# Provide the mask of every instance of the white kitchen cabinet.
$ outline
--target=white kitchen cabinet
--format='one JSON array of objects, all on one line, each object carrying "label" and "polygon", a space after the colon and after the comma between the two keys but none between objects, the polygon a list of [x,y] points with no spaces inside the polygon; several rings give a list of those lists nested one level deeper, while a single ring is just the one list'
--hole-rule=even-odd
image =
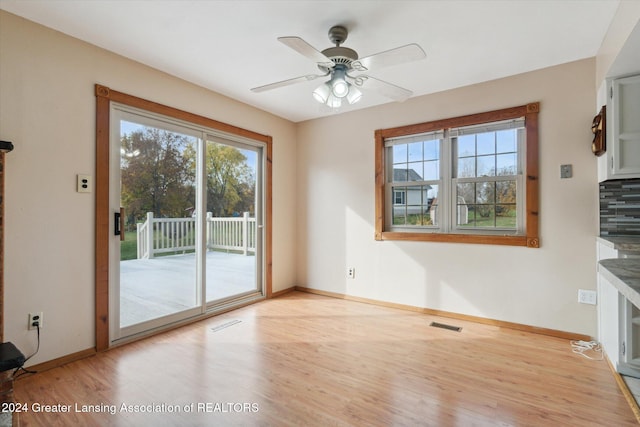
[{"label": "white kitchen cabinet", "polygon": [[615,179],[636,178],[640,177],[640,74],[607,81],[608,93],[606,128],[606,152],[599,160],[598,165],[599,171],[598,175],[600,181]]},{"label": "white kitchen cabinet", "polygon": [[[616,369],[618,369],[617,363],[620,359],[621,335],[620,331],[621,307],[621,298],[617,288],[613,285],[604,277],[600,274],[597,275],[597,301],[598,323],[598,339],[604,351]],[[618,250],[599,242],[597,245],[597,257],[598,261],[605,259],[618,258]]]},{"label": "white kitchen cabinet", "polygon": [[[624,291],[620,291],[618,280],[612,281],[611,273],[606,274],[602,272],[603,266],[599,265],[597,280],[598,339],[605,353],[617,371],[623,374],[640,378],[640,309],[629,300]],[[598,261],[613,259],[634,261],[635,266],[640,260],[640,239],[627,237],[600,237],[597,244],[597,255]],[[639,303],[636,298],[635,303]]]},{"label": "white kitchen cabinet", "polygon": [[618,369],[620,373],[633,376],[637,378],[640,377],[640,309],[627,300],[622,298],[622,307],[621,342],[619,346],[620,352],[620,363]]},{"label": "white kitchen cabinet", "polygon": [[616,287],[600,274],[598,276],[598,327],[599,335],[598,339],[605,353],[616,369],[619,368],[618,364],[621,354],[621,332],[620,328],[621,324],[621,297]]}]

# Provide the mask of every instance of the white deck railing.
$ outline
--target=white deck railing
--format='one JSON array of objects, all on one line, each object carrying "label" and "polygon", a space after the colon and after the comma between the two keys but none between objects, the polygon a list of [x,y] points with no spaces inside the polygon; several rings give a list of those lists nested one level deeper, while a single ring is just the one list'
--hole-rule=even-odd
[{"label": "white deck railing", "polygon": [[[137,259],[144,259],[154,258],[156,254],[195,250],[195,218],[155,218],[152,212],[148,212],[145,223],[137,223]],[[242,217],[232,217],[214,218],[211,213],[207,213],[206,222],[206,246],[208,250],[222,249],[226,250],[239,251],[246,255],[255,252],[256,223],[255,218],[249,218],[249,212],[245,212]]]}]

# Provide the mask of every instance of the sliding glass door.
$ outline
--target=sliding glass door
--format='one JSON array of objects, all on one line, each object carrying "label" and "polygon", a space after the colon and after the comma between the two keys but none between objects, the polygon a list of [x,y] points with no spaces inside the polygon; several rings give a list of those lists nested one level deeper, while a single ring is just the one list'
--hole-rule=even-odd
[{"label": "sliding glass door", "polygon": [[206,142],[205,158],[206,216],[205,232],[206,242],[206,300],[209,305],[224,303],[245,295],[260,291],[259,284],[261,283],[260,252],[262,245],[262,216],[261,202],[262,150],[252,146],[219,138],[209,135]]},{"label": "sliding glass door", "polygon": [[257,142],[227,135],[115,104],[112,108],[110,163],[110,206],[113,213],[113,230],[110,247],[110,338],[112,342],[201,315],[207,311],[226,308],[263,295],[263,202],[263,146]]}]

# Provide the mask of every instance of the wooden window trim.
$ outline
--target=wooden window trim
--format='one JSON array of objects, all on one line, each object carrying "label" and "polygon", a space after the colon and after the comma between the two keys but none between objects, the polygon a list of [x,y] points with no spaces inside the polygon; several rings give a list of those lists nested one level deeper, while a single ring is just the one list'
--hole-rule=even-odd
[{"label": "wooden window trim", "polygon": [[[393,128],[376,130],[375,135],[375,239],[379,241],[390,240],[413,241],[449,242],[520,246],[538,248],[540,244],[538,231],[539,195],[539,181],[538,177],[539,161],[538,120],[539,102],[521,106],[428,122]],[[525,156],[526,172],[525,181],[526,227],[524,235],[514,236],[471,234],[401,232],[385,230],[385,139],[429,132],[448,128],[468,126],[497,121],[514,119],[519,117],[525,117],[526,141],[526,151]]]},{"label": "wooden window trim", "polygon": [[191,113],[116,91],[96,83],[95,87],[96,105],[96,145],[95,214],[95,289],[96,351],[102,351],[109,348],[109,240],[109,227],[111,216],[109,210],[109,185],[110,105],[112,101],[203,126],[231,134],[248,138],[265,143],[266,147],[265,196],[265,292],[267,298],[272,298],[272,137],[244,129]]}]

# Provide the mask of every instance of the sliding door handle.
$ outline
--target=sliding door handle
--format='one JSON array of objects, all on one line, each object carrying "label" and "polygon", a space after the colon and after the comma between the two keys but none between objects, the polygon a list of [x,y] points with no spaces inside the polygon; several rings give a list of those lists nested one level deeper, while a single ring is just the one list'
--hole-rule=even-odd
[{"label": "sliding door handle", "polygon": [[120,241],[124,241],[125,239],[125,235],[123,230],[124,228],[124,218],[125,220],[124,212],[124,208],[121,207],[119,212],[115,212],[114,215],[114,235],[119,236],[120,236]]},{"label": "sliding door handle", "polygon": [[121,235],[120,220],[121,215],[120,212],[115,212],[114,215],[114,235],[118,236]]}]

